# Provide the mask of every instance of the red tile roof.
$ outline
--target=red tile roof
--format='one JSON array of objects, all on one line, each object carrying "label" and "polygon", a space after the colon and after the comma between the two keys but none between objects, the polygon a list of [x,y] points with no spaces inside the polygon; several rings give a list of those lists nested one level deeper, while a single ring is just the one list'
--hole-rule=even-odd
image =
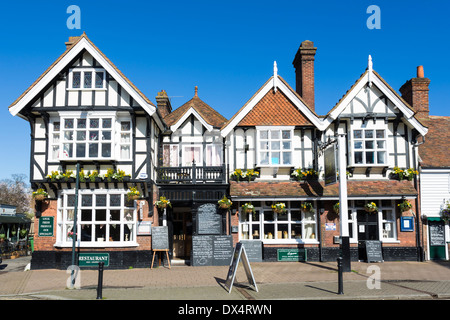
[{"label": "red tile roof", "polygon": [[450,158],[449,154],[450,146],[450,117],[440,116],[429,116],[428,120],[422,120],[428,128],[428,132],[425,137],[425,142],[419,146],[420,166],[424,168],[450,168]]},{"label": "red tile roof", "polygon": [[238,126],[284,126],[282,125],[291,126],[311,126],[313,125],[307,118],[287,97],[281,90],[274,91],[270,90],[252,109],[239,123]]},{"label": "red tile roof", "polygon": [[[293,181],[287,181],[285,182],[230,182],[230,194],[232,197],[249,198],[255,198],[270,197],[274,198],[293,197],[339,197],[339,183],[327,186],[324,186],[324,182],[314,181],[303,182]],[[410,181],[384,180],[349,180],[347,184],[348,194],[349,197],[368,197],[366,198],[381,196],[417,196],[417,192]]]},{"label": "red tile roof", "polygon": [[201,100],[198,96],[194,96],[193,98],[169,114],[164,118],[164,120],[168,126],[171,126],[178,122],[189,109],[192,108],[197,111],[202,118],[210,125],[220,128],[228,120],[207,104]]}]

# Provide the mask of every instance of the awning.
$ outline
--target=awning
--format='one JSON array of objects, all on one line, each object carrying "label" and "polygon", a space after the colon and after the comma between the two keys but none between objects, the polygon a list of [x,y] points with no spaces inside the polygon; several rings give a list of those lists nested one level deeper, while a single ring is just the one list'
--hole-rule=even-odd
[{"label": "awning", "polygon": [[31,220],[29,218],[17,216],[12,216],[0,215],[0,223],[3,224],[26,224],[31,223]]}]

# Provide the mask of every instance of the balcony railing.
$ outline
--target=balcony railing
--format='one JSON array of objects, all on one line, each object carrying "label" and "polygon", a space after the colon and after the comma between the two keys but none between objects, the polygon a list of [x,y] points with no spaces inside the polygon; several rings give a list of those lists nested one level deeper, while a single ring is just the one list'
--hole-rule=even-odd
[{"label": "balcony railing", "polygon": [[174,167],[160,167],[156,168],[157,175],[156,179],[156,183],[161,184],[171,184],[169,183],[178,184],[194,184],[213,183],[217,183],[226,184],[226,165],[218,166],[198,166],[194,163],[192,166]]}]

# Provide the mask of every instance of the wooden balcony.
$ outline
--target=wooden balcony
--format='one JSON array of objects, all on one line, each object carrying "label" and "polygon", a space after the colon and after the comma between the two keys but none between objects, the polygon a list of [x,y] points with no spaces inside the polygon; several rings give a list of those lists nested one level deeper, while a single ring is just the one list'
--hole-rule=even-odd
[{"label": "wooden balcony", "polygon": [[156,170],[157,175],[156,180],[156,184],[206,184],[210,183],[219,184],[227,184],[226,165],[218,166],[198,166],[194,163],[192,166],[176,167],[157,167]]}]

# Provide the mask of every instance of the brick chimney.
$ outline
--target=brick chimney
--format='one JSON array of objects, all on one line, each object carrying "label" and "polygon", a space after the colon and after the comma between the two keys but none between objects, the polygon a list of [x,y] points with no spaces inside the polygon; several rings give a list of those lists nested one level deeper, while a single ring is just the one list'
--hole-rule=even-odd
[{"label": "brick chimney", "polygon": [[427,118],[429,115],[429,86],[430,80],[424,76],[423,66],[417,66],[417,77],[409,80],[400,88],[400,90],[402,97],[414,110],[418,118]]},{"label": "brick chimney", "polygon": [[158,109],[162,117],[163,118],[164,118],[173,111],[172,110],[172,109],[170,101],[165,90],[163,90],[157,94],[156,99]]},{"label": "brick chimney", "polygon": [[81,36],[77,36],[73,37],[69,37],[69,38],[68,42],[65,42],[66,48],[67,49],[73,45],[80,37]]},{"label": "brick chimney", "polygon": [[302,42],[298,50],[294,59],[293,64],[296,74],[296,91],[302,98],[306,103],[309,108],[314,111],[315,109],[314,77],[314,64],[315,56],[317,48],[314,45],[312,41],[307,40]]}]

